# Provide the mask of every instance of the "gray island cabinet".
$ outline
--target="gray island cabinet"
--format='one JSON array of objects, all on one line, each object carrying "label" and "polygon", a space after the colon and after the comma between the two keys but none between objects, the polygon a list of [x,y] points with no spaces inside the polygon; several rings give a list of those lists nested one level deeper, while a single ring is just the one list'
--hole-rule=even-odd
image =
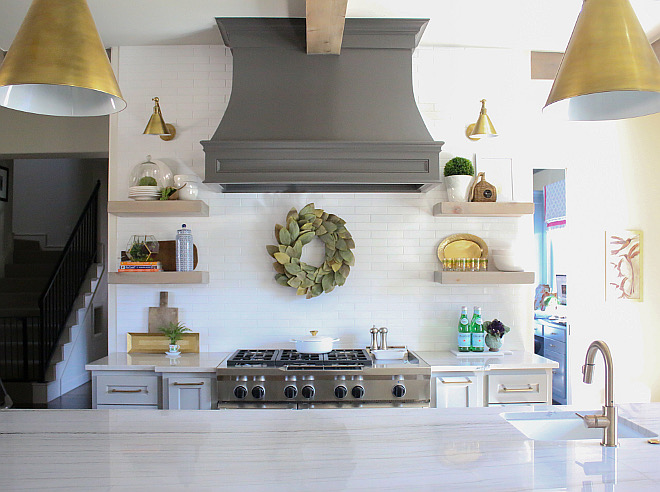
[{"label": "gray island cabinet", "polygon": [[92,372],[92,409],[130,409],[141,410],[145,409],[208,410],[214,409],[217,401],[216,378],[215,369],[230,353],[213,353],[183,354],[177,358],[170,358],[163,354],[136,354],[115,353],[86,365],[86,369]]},{"label": "gray island cabinet", "polygon": [[462,357],[449,352],[417,352],[431,367],[431,406],[435,408],[450,408],[491,406],[512,407],[517,405],[552,404],[552,381],[553,371],[559,365],[554,361],[531,353],[516,351],[495,356],[486,352],[477,356],[473,355]]}]

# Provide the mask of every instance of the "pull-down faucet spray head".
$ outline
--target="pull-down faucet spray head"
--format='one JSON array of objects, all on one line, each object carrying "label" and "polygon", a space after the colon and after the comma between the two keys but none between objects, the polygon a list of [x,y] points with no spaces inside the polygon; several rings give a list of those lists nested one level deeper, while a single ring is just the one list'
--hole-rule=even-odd
[{"label": "pull-down faucet spray head", "polygon": [[593,378],[594,363],[585,363],[582,367],[583,378],[583,382],[587,384],[592,384]]}]

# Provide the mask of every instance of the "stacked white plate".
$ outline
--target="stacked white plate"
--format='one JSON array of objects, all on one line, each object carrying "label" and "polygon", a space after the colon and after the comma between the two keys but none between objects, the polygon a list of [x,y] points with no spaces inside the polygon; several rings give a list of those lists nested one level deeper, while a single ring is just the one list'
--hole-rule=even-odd
[{"label": "stacked white plate", "polygon": [[136,200],[158,200],[161,196],[159,186],[133,186],[129,188],[129,198]]}]

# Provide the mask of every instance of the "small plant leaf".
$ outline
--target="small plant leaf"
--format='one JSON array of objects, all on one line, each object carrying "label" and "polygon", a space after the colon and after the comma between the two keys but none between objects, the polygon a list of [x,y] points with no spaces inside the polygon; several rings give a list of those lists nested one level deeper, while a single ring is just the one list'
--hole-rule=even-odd
[{"label": "small plant leaf", "polygon": [[313,240],[315,236],[315,232],[306,232],[302,234],[301,234],[298,239],[302,244],[303,245],[307,244]]},{"label": "small plant leaf", "polygon": [[291,236],[287,228],[282,227],[279,231],[279,240],[280,244],[285,245],[287,246],[291,244]]},{"label": "small plant leaf", "polygon": [[300,210],[299,215],[301,216],[312,213],[314,209],[314,203],[311,203],[306,205]]},{"label": "small plant leaf", "polygon": [[329,221],[325,221],[322,225],[327,231],[327,232],[332,233],[336,231],[337,230],[337,226],[333,223]]},{"label": "small plant leaf", "polygon": [[315,234],[318,236],[320,236],[327,233],[328,232],[324,226],[322,225],[321,225],[316,229]]},{"label": "small plant leaf", "polygon": [[287,283],[292,287],[296,288],[300,287],[301,283],[302,283],[300,279],[296,277],[293,277],[289,279]]},{"label": "small plant leaf", "polygon": [[341,251],[340,253],[345,262],[349,265],[353,267],[355,260],[353,253],[349,250],[347,251]]},{"label": "small plant leaf", "polygon": [[288,281],[289,279],[287,275],[281,274],[279,274],[275,276],[275,279],[279,285],[288,286]]},{"label": "small plant leaf", "polygon": [[335,275],[335,283],[339,286],[343,286],[346,280],[346,278],[338,272],[336,272]]},{"label": "small plant leaf", "polygon": [[296,208],[291,208],[286,217],[287,221],[291,218],[293,218],[293,220],[298,220],[299,216],[298,212],[297,212]]},{"label": "small plant leaf", "polygon": [[291,238],[291,241],[295,241],[298,237],[300,233],[300,229],[297,222],[294,220],[290,220],[288,224],[288,230],[290,234]]},{"label": "small plant leaf", "polygon": [[353,239],[351,238],[346,238],[345,241],[346,244],[349,249],[354,249],[355,247],[355,243]]},{"label": "small plant leaf", "polygon": [[279,251],[279,246],[273,245],[267,245],[266,248],[267,251],[270,256],[274,257],[274,254]]},{"label": "small plant leaf", "polygon": [[278,262],[274,262],[273,265],[274,269],[277,273],[284,274],[285,274],[285,270],[283,265]]},{"label": "small plant leaf", "polygon": [[348,265],[344,264],[343,264],[339,270],[338,273],[344,277],[345,278],[347,278],[350,273],[350,268]]},{"label": "small plant leaf", "polygon": [[301,270],[300,266],[292,263],[287,263],[283,266],[288,274],[294,275],[299,272],[301,271]]},{"label": "small plant leaf", "polygon": [[280,230],[284,227],[280,224],[276,224],[275,227],[275,237],[277,241],[281,243],[279,234]]}]

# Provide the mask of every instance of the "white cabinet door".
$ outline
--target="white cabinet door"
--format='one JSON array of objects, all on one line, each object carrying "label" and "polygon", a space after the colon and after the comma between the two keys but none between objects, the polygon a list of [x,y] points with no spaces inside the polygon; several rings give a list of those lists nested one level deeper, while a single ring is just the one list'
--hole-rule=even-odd
[{"label": "white cabinet door", "polygon": [[432,406],[436,408],[449,408],[472,407],[483,406],[483,402],[482,375],[474,373],[460,373],[451,372],[443,373],[433,374]]},{"label": "white cabinet door", "polygon": [[214,408],[212,398],[214,393],[213,388],[213,384],[215,384],[215,378],[211,377],[197,377],[186,375],[188,376],[171,376],[165,377],[166,399],[168,403],[168,409],[207,410]]}]

